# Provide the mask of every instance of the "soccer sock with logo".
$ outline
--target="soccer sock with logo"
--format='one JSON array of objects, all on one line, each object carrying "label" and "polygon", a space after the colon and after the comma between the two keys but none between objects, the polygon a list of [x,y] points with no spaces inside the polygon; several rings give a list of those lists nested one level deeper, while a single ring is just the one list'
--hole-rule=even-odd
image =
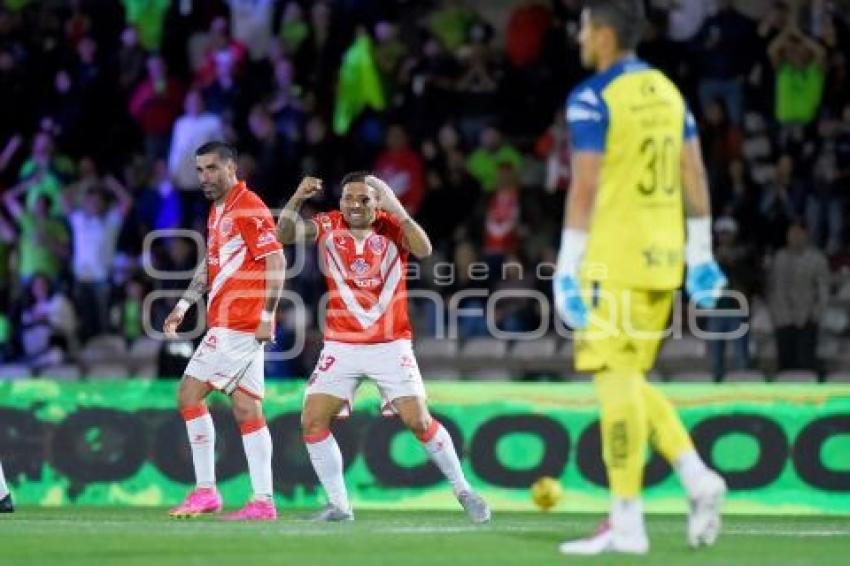
[{"label": "soccer sock with logo", "polygon": [[304,435],[304,441],[313,467],[326,493],[330,503],[343,510],[349,510],[350,506],[344,479],[343,458],[339,447],[330,430],[326,430],[314,435]]},{"label": "soccer sock with logo", "polygon": [[689,494],[694,493],[708,468],[695,450],[693,443],[679,416],[671,403],[663,393],[652,385],[644,381],[643,390],[651,432],[650,439],[657,451],[674,467],[682,485]]},{"label": "soccer sock with logo", "polygon": [[272,443],[270,433],[265,421],[262,417],[256,420],[239,424],[255,499],[271,501],[273,496],[272,483]]},{"label": "soccer sock with logo", "polygon": [[605,370],[595,374],[594,383],[600,403],[600,421],[603,459],[605,463],[612,495],[619,499],[631,500],[640,497],[649,433],[645,402],[641,387],[642,377],[639,371],[622,370]]},{"label": "soccer sock with logo", "polygon": [[0,463],[0,499],[4,498],[9,494],[8,488],[6,484],[5,478],[2,466],[2,463]]},{"label": "soccer sock with logo", "polygon": [[454,492],[457,495],[464,491],[469,491],[470,487],[464,476],[453,442],[448,432],[437,420],[432,418],[429,428],[423,434],[417,434],[417,438],[424,446],[430,457],[451,484]]},{"label": "soccer sock with logo", "polygon": [[181,415],[186,423],[191,450],[196,480],[197,488],[213,488],[215,484],[215,431],[212,419],[204,403],[194,406],[181,409]]}]

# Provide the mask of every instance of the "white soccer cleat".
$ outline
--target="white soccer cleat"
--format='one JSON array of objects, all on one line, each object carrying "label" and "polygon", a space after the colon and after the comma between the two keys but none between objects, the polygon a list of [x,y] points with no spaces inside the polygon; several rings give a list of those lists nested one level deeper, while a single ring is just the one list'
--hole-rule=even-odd
[{"label": "white soccer cleat", "polygon": [[491,512],[489,507],[483,499],[477,494],[471,491],[464,491],[458,494],[458,500],[466,512],[472,522],[478,524],[482,524],[490,522],[491,518]]},{"label": "white soccer cleat", "polygon": [[561,553],[567,555],[595,555],[607,553],[618,553],[644,555],[649,551],[649,541],[644,531],[621,532],[613,530],[610,520],[606,519],[599,527],[594,535],[588,538],[564,542],[558,547]]},{"label": "white soccer cleat", "polygon": [[316,522],[339,522],[354,521],[354,516],[353,512],[350,508],[347,510],[343,509],[331,503],[328,503],[320,510],[308,518],[308,520]]},{"label": "white soccer cleat", "polygon": [[710,470],[704,474],[695,493],[690,496],[690,510],[688,518],[688,542],[691,547],[710,546],[715,542],[719,535],[721,528],[721,518],[720,513],[722,504],[727,491],[726,483],[720,475]]}]

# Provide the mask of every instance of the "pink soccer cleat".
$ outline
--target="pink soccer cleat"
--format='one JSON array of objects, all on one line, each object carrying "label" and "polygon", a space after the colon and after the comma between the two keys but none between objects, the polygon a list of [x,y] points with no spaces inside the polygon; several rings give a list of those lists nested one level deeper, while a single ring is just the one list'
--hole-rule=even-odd
[{"label": "pink soccer cleat", "polygon": [[262,500],[254,500],[246,504],[242,509],[224,516],[222,520],[233,521],[272,521],[277,519],[277,513],[273,502]]},{"label": "pink soccer cleat", "polygon": [[213,513],[219,512],[222,508],[223,503],[220,493],[214,488],[197,488],[190,492],[183,502],[169,511],[170,516],[176,518],[189,518],[196,517],[202,514]]}]

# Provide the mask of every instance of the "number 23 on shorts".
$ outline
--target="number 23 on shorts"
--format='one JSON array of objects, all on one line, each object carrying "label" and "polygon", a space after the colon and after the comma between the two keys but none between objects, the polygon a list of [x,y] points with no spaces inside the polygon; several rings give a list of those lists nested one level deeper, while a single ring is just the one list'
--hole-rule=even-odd
[{"label": "number 23 on shorts", "polygon": [[335,357],[331,355],[321,354],[317,366],[318,371],[323,372],[328,371],[336,361]]}]

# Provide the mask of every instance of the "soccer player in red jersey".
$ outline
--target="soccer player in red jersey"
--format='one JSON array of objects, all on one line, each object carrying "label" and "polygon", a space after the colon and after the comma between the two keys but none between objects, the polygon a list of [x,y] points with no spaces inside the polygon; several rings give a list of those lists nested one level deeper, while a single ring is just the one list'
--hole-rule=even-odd
[{"label": "soccer player in red jersey", "polygon": [[342,453],[329,427],[333,417],[350,411],[353,397],[363,375],[374,380],[387,405],[418,438],[433,461],[450,482],[456,496],[473,522],[489,522],[490,510],[465,479],[452,439],[446,429],[429,414],[422,380],[411,345],[412,331],[407,311],[406,266],[409,252],[422,259],[431,254],[431,244],[426,233],[409,215],[388,185],[376,177],[361,172],[348,174],[343,180],[340,210],[319,214],[298,231],[297,212],[303,203],[321,190],[321,179],[305,177],[281,214],[278,224],[278,239],[287,245],[300,238],[317,243],[329,291],[325,323],[324,347],[307,387],[301,421],[304,438],[312,464],[327,494],[329,503],[313,518],[326,521],[353,520],[353,515],[344,482]]},{"label": "soccer player in red jersey", "polygon": [[190,517],[221,510],[222,500],[215,486],[215,429],[203,399],[215,388],[231,397],[234,416],[241,431],[254,497],[244,508],[226,517],[233,520],[272,520],[277,518],[272,491],[272,442],[263,415],[261,402],[264,393],[263,344],[272,339],[274,314],[282,291],[285,263],[282,248],[276,237],[273,218],[263,201],[236,177],[236,151],[223,142],[209,142],[196,150],[196,165],[203,194],[213,203],[209,211],[207,251],[187,291],[166,319],[164,329],[166,336],[174,337],[187,309],[207,292],[207,333],[188,364],[178,392],[178,403],[188,431],[197,486],[170,514],[175,517]]}]

